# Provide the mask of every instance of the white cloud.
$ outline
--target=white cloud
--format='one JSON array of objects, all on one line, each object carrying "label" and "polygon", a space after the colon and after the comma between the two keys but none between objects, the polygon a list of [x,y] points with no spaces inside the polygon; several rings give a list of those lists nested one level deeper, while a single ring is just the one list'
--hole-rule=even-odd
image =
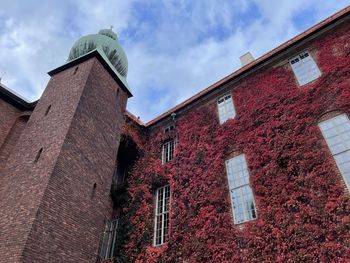
[{"label": "white cloud", "polygon": [[[297,3],[289,1],[243,1],[244,9],[240,10],[238,4],[236,7],[221,5],[208,0],[209,4],[199,6],[195,4],[191,6],[191,14],[178,23],[172,24],[176,19],[171,16],[172,12],[163,11],[167,15],[164,19],[172,22],[160,20],[161,25],[153,37],[161,47],[154,52],[147,52],[153,49],[154,43],[149,43],[146,38],[143,43],[131,43],[128,47],[128,54],[131,66],[129,80],[135,91],[136,97],[130,101],[129,108],[145,120],[149,120],[179,103],[224,77],[240,67],[239,56],[250,50],[256,58],[258,57],[304,30],[313,24],[325,18],[345,6],[346,0],[336,6],[316,7],[317,1],[301,1]],[[206,36],[206,39],[199,41],[203,28],[207,29],[218,24],[222,24],[231,31],[229,35],[222,39],[214,36]],[[313,12],[314,16],[310,18],[310,25],[300,26],[292,19],[305,12]],[[249,8],[257,8],[256,12],[259,16],[254,17],[246,22],[241,20],[240,11],[245,14]],[[149,91],[145,84],[154,86],[152,90],[155,98],[146,100],[145,97],[149,97]],[[169,45],[177,48],[181,52],[169,52]],[[177,13],[184,13],[184,12],[178,8]],[[229,10],[227,13],[222,10]]]},{"label": "white cloud", "polygon": [[[66,61],[70,49],[75,40],[79,38],[82,34],[95,33],[100,29],[114,25],[121,30],[127,26],[128,19],[131,1],[122,2],[114,10],[110,8],[116,1],[106,1],[99,3],[95,3],[95,1],[78,1],[74,2],[68,1],[44,1],[40,2],[36,1],[24,1],[20,4],[14,1],[6,1],[1,5],[6,7],[6,12],[0,12],[0,45],[1,50],[0,55],[0,74],[6,72],[3,81],[6,85],[15,90],[30,100],[38,99],[46,85],[48,78],[46,72],[62,64]],[[96,7],[91,9],[92,5]]]},{"label": "white cloud", "polygon": [[0,10],[0,75],[6,71],[3,82],[11,88],[31,100],[38,99],[48,79],[46,72],[64,63],[72,45],[81,35],[95,33],[100,29],[113,25],[129,59],[129,71],[128,80],[135,96],[129,101],[128,108],[145,121],[155,117],[173,106],[220,79],[239,67],[239,56],[249,50],[257,57],[285,41],[308,27],[349,4],[350,0],[328,1],[321,4],[316,0],[304,1],[266,1],[250,0],[220,1],[216,0],[198,1],[173,0],[165,1],[150,0],[130,1],[94,1],[90,0],[68,1],[37,1],[29,0],[19,4],[14,1],[2,1],[2,7],[7,9]]}]

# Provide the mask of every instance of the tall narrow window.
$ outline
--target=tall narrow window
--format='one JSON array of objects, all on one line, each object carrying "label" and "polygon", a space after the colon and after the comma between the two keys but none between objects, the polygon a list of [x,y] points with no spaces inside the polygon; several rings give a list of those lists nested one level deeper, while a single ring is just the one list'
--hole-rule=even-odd
[{"label": "tall narrow window", "polygon": [[232,209],[235,224],[239,224],[256,218],[256,212],[254,198],[252,190],[249,184],[249,175],[246,162],[245,156],[246,155],[242,154],[226,161],[226,167],[228,178]]},{"label": "tall narrow window", "polygon": [[319,123],[319,126],[324,137],[340,171],[343,177],[347,187],[350,191],[350,123],[349,119],[346,114],[342,114],[337,116]]},{"label": "tall narrow window", "polygon": [[235,117],[235,111],[231,94],[226,94],[226,95],[222,97],[217,100],[218,107],[218,111],[220,124],[224,123],[227,120]]},{"label": "tall narrow window", "polygon": [[45,115],[45,116],[48,115],[49,112],[51,108],[51,106],[50,104],[46,110]]},{"label": "tall narrow window", "polygon": [[114,172],[113,177],[112,183],[116,186],[125,186],[126,177],[127,173],[127,167],[124,163],[120,162]]},{"label": "tall narrow window", "polygon": [[35,158],[34,163],[37,163],[42,153],[43,149],[44,148],[40,148]]},{"label": "tall narrow window", "polygon": [[309,53],[309,52],[305,51],[290,59],[289,61],[293,71],[297,79],[300,86],[304,85],[318,78],[321,74],[321,73],[317,65]]},{"label": "tall narrow window", "polygon": [[116,255],[116,251],[115,246],[116,248],[117,235],[118,225],[119,219],[118,219],[111,221],[107,221],[105,228],[100,244],[99,253],[99,257],[102,259],[111,259],[115,257]]},{"label": "tall narrow window", "polygon": [[172,139],[163,144],[162,151],[162,162],[163,164],[172,160],[174,156],[174,152],[175,144],[174,140]]},{"label": "tall narrow window", "polygon": [[161,245],[167,241],[169,236],[169,213],[170,193],[170,189],[169,185],[157,189],[156,194],[156,203],[155,216],[154,239],[154,245],[157,246]]}]

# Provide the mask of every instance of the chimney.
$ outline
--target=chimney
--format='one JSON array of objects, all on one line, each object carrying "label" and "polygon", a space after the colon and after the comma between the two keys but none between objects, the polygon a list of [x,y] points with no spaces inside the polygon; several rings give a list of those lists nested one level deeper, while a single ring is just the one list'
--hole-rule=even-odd
[{"label": "chimney", "polygon": [[241,65],[243,67],[255,60],[254,58],[250,52],[248,52],[246,53],[240,57]]}]

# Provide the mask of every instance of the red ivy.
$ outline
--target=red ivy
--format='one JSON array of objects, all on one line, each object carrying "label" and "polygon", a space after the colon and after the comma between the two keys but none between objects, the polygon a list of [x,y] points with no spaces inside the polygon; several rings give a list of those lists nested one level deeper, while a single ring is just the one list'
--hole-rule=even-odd
[{"label": "red ivy", "polygon": [[[178,119],[176,130],[170,136],[179,135],[175,159],[166,164],[161,165],[161,147],[166,137],[160,127],[147,135],[140,133],[129,123],[125,130],[138,144],[142,152],[128,179],[128,192],[131,199],[130,206],[126,209],[131,227],[125,250],[131,261],[140,262],[350,262],[350,237],[349,196],[342,183],[335,164],[317,126],[318,117],[329,110],[339,110],[350,114],[349,47],[350,31],[346,25],[310,43],[309,49],[315,53],[317,63],[323,75],[311,84],[299,88],[288,64],[258,72],[247,78],[235,87],[233,95],[237,116],[222,125],[218,124],[215,103],[192,110]],[[257,206],[258,218],[239,227],[233,224],[224,162],[232,152],[245,152]],[[153,196],[155,188],[165,182],[169,182],[171,190],[171,235],[167,244],[157,248],[152,246],[154,202]]]}]

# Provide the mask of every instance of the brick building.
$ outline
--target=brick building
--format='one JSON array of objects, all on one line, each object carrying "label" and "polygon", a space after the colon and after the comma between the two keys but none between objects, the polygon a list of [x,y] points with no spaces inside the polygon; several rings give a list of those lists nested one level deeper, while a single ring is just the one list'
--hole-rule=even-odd
[{"label": "brick building", "polygon": [[67,63],[49,72],[51,78],[42,96],[37,102],[29,103],[1,83],[0,91],[0,262],[94,262],[99,261],[134,262],[350,262],[350,204],[349,200],[350,180],[350,71],[350,8],[348,7],[255,60],[249,54],[242,57],[242,68],[226,77],[148,123],[144,123],[125,110],[128,97],[132,96],[127,83],[127,59],[112,30],[102,30],[97,34],[83,37],[76,42],[71,50]]}]

